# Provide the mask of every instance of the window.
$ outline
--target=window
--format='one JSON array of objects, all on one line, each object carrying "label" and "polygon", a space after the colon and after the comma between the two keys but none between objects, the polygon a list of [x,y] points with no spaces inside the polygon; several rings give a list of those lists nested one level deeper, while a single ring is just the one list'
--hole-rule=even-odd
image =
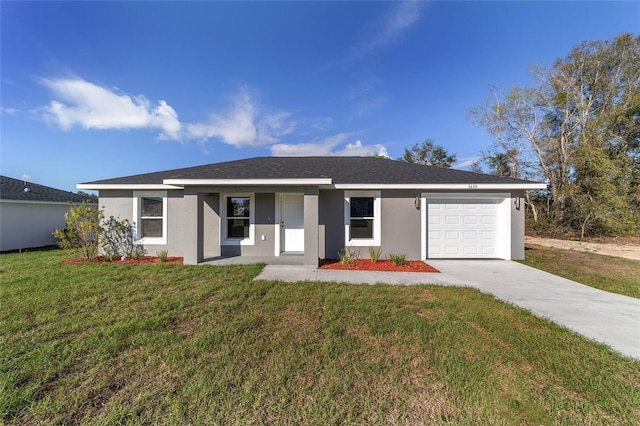
[{"label": "window", "polygon": [[223,197],[223,217],[223,235],[224,242],[228,245],[240,244],[245,245],[253,244],[254,224],[254,197],[251,193],[250,194],[227,195]]},{"label": "window", "polygon": [[374,197],[351,197],[350,202],[350,239],[373,239],[374,208]]},{"label": "window", "polygon": [[380,213],[380,195],[379,191],[346,191],[345,196],[345,244],[348,246],[380,246],[380,230],[381,226]]},{"label": "window", "polygon": [[137,237],[142,244],[166,244],[167,230],[167,209],[166,192],[134,192],[134,224],[136,228]]},{"label": "window", "polygon": [[142,238],[152,237],[153,238],[162,238],[163,212],[163,202],[161,197],[141,197],[141,204],[140,229]]},{"label": "window", "polygon": [[250,197],[227,197],[227,238],[249,238],[250,216]]}]

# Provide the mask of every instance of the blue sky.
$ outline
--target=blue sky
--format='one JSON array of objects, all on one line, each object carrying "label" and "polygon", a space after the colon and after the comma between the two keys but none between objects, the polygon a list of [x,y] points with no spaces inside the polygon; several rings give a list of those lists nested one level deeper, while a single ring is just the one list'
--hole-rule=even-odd
[{"label": "blue sky", "polygon": [[1,84],[0,173],[75,192],[75,183],[256,156],[283,155],[367,155],[383,153],[397,159],[404,149],[429,137],[458,156],[461,169],[492,141],[468,119],[467,111],[489,97],[489,84],[504,88],[531,83],[529,71],[534,64],[550,65],[582,41],[611,39],[623,32],[637,34],[640,29],[640,2],[9,2],[0,2],[1,32]]}]

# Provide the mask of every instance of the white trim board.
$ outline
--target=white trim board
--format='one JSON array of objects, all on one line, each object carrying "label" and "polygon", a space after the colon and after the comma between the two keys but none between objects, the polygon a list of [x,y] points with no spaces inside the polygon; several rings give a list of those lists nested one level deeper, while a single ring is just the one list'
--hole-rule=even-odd
[{"label": "white trim board", "polygon": [[546,189],[547,185],[543,183],[532,183],[530,184],[336,184],[332,187],[336,189],[363,190],[398,189],[414,189],[418,190],[422,189],[445,190],[464,190],[468,192],[476,190],[521,190]]}]

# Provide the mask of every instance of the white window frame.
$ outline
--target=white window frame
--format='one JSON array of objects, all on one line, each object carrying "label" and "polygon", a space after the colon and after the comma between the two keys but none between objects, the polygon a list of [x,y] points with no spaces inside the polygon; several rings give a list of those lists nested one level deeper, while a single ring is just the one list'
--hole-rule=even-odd
[{"label": "white window frame", "polygon": [[[135,228],[136,238],[136,242],[145,245],[167,245],[168,213],[167,191],[133,191],[133,224]],[[143,238],[141,233],[142,229],[141,223],[142,205],[141,199],[146,197],[162,198],[162,237],[149,237]]]},{"label": "white window frame", "polygon": [[[382,220],[381,215],[381,200],[380,191],[345,191],[344,198],[344,219],[345,241],[345,246],[381,246],[381,224]],[[350,208],[350,199],[353,197],[359,198],[366,197],[372,197],[374,201],[373,232],[373,238],[367,239],[350,239],[350,223],[351,219]]]},{"label": "white window frame", "polygon": [[[226,194],[222,194],[220,199],[221,203],[220,209],[221,215],[221,245],[254,245],[255,237],[255,193],[228,193]],[[248,197],[250,201],[249,207],[250,211],[249,222],[249,238],[227,238],[227,198]]]}]

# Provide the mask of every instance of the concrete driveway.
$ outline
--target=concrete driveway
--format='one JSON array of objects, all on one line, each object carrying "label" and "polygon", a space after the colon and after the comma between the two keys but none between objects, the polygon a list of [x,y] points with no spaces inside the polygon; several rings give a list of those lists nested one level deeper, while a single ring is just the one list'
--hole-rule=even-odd
[{"label": "concrete driveway", "polygon": [[609,293],[511,261],[491,260],[428,260],[429,264],[438,269],[441,273],[410,273],[325,270],[300,266],[278,265],[267,265],[256,280],[308,281],[328,281],[370,284],[380,283],[410,285],[426,283],[472,287],[562,325],[590,339],[608,345],[613,349],[629,357],[640,359],[640,299]]}]

